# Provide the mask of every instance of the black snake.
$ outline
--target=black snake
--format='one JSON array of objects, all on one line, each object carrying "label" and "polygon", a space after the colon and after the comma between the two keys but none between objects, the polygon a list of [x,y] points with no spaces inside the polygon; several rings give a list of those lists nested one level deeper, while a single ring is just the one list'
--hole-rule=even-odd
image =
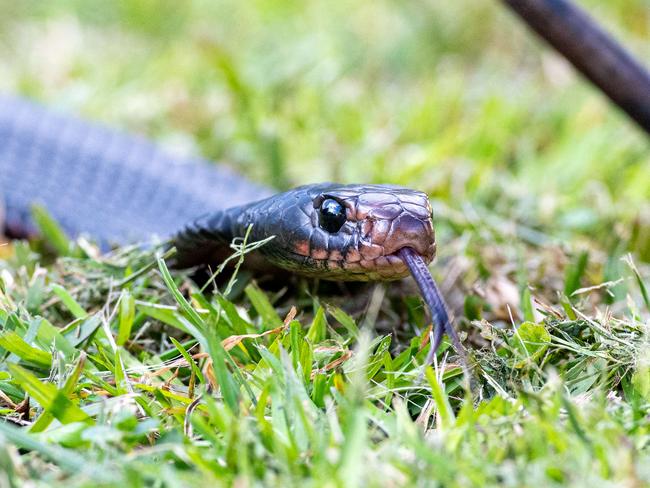
[{"label": "black snake", "polygon": [[153,235],[170,240],[178,250],[173,263],[179,267],[189,267],[226,258],[232,240],[247,235],[253,242],[275,236],[259,250],[272,266],[324,279],[362,281],[399,279],[413,272],[437,324],[433,352],[440,343],[444,330],[452,331],[444,304],[428,274],[427,267],[436,254],[431,207],[425,193],[392,185],[345,185],[330,183],[307,185],[279,194],[248,181],[225,167],[201,161],[169,156],[145,139],[120,133],[86,121],[50,110],[21,98],[0,95],[0,201],[4,201],[4,227],[9,236],[24,237],[35,232],[30,211],[34,203],[42,204],[70,235],[88,234],[104,245],[150,240]]}]

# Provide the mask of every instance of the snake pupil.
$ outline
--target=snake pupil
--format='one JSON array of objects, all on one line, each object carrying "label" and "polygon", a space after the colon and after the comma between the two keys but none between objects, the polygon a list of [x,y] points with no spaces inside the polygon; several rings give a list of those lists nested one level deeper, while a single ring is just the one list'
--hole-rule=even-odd
[{"label": "snake pupil", "polygon": [[346,221],[346,215],[344,207],[336,200],[329,198],[323,201],[320,208],[320,226],[328,232],[333,233],[338,232]]}]

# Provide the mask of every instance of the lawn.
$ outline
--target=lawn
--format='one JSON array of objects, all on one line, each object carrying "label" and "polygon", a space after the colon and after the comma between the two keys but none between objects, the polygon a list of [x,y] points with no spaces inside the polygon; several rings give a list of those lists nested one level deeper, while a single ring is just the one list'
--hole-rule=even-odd
[{"label": "lawn", "polygon": [[[151,0],[0,2],[0,88],[151,138],[175,153],[199,155],[228,164],[254,180],[281,189],[316,181],[396,183],[428,192],[434,209],[439,254],[431,268],[447,299],[469,352],[474,377],[468,390],[456,355],[446,341],[433,366],[425,366],[429,323],[412,282],[334,290],[297,278],[269,285],[244,271],[215,290],[201,290],[185,272],[170,271],[156,249],[120,248],[102,257],[88,240],[69,241],[41,214],[42,241],[0,245],[0,463],[0,486],[189,486],[198,484],[250,486],[647,486],[650,482],[650,175],[648,138],[494,1],[421,2],[318,0],[189,1]],[[650,10],[646,0],[585,0],[580,2],[643,61],[650,59]]]}]

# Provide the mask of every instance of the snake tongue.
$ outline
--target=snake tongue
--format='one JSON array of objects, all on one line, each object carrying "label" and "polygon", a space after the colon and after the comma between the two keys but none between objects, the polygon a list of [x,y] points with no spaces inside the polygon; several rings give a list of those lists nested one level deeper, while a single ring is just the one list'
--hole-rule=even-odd
[{"label": "snake tongue", "polygon": [[464,368],[467,372],[468,368],[467,354],[450,319],[446,304],[441,293],[431,275],[427,265],[419,254],[409,247],[404,247],[398,251],[398,255],[407,265],[430,311],[434,325],[434,332],[433,343],[427,358],[427,364],[431,364],[445,332],[448,334],[456,351],[459,355]]}]

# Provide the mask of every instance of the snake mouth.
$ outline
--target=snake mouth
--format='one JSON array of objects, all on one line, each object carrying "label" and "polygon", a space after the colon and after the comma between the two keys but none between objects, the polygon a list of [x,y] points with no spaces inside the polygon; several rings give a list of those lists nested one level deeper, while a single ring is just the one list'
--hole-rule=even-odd
[{"label": "snake mouth", "polygon": [[394,269],[398,267],[400,272],[406,272],[407,268],[400,253],[403,248],[411,248],[428,263],[432,261],[435,255],[435,236],[429,211],[420,215],[410,211],[403,211],[393,219],[377,220],[367,220],[361,224],[362,232],[359,242],[359,253],[362,261],[372,261],[377,267]]},{"label": "snake mouth", "polygon": [[[371,259],[355,259],[349,260],[338,256],[318,259],[289,251],[282,265],[291,269],[300,274],[307,276],[316,276],[326,280],[349,281],[392,281],[407,277],[410,273],[407,264],[399,254],[400,250],[396,252]],[[429,259],[424,258],[428,264]]]},{"label": "snake mouth", "polygon": [[428,248],[423,252],[415,250],[412,245],[406,244],[397,249],[393,252],[370,259],[362,259],[356,262],[344,262],[343,267],[349,272],[357,274],[368,274],[372,280],[392,280],[404,278],[410,274],[408,266],[401,254],[402,249],[408,248],[414,250],[427,263],[431,262],[435,253],[435,245],[430,249]]}]

